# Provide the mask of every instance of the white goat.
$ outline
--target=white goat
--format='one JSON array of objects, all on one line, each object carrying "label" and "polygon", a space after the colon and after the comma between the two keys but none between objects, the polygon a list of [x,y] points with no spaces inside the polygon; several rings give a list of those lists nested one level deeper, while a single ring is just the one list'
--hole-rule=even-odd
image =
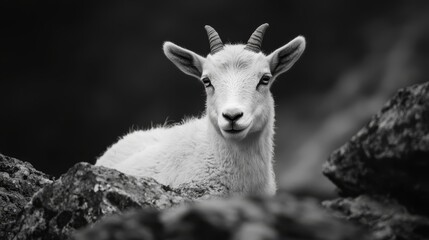
[{"label": "white goat", "polygon": [[274,79],[287,70],[297,61],[305,48],[305,38],[299,36],[267,56],[260,51],[262,38],[269,24],[262,24],[252,35],[246,44],[224,45],[216,31],[210,26],[205,26],[210,42],[211,53],[205,58],[189,50],[180,47],[170,42],[165,42],[163,48],[165,55],[183,72],[199,79],[205,84],[207,99],[205,112],[201,117],[183,121],[182,124],[169,127],[160,127],[145,131],[136,131],[129,133],[112,146],[98,159],[96,164],[116,169],[130,175],[151,177],[163,184],[173,187],[185,186],[190,183],[207,184],[218,182],[228,189],[227,194],[275,194],[276,188],[273,165],[274,103],[270,89]]}]

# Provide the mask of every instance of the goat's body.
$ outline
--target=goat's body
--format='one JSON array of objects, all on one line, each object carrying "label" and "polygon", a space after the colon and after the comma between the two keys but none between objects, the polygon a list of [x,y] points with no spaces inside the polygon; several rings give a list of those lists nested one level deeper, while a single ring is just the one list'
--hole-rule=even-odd
[{"label": "goat's body", "polygon": [[170,42],[166,42],[163,47],[165,55],[183,72],[200,80],[205,85],[207,98],[205,114],[201,117],[185,121],[181,124],[170,127],[162,127],[144,131],[135,131],[125,136],[110,148],[98,160],[96,164],[116,169],[130,175],[151,177],[163,184],[173,187],[195,187],[212,188],[215,195],[274,194],[276,189],[272,159],[273,151],[274,117],[274,102],[270,90],[274,79],[293,65],[304,51],[306,39],[298,37],[267,56],[260,51],[261,41],[268,24],[263,24],[254,31],[247,44],[223,44],[215,30],[209,26],[205,27],[209,36],[211,53],[205,58],[191,51],[178,46]]},{"label": "goat's body", "polygon": [[231,144],[224,141],[210,124],[207,116],[201,118],[188,120],[182,124],[166,128],[156,128],[145,131],[135,131],[127,135],[112,146],[98,160],[96,164],[116,169],[127,174],[138,176],[152,177],[161,183],[173,187],[179,187],[194,183],[205,185],[221,184],[228,189],[228,194],[274,194],[276,188],[272,165],[272,130],[263,133],[266,137],[256,137],[245,144]]}]

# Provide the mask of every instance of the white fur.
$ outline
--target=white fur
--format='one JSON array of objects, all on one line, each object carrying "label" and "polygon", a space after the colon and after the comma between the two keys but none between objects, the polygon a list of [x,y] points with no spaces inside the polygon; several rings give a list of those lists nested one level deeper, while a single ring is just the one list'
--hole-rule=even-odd
[{"label": "white fur", "polygon": [[[305,46],[305,38],[299,37],[267,56],[262,53],[255,53],[244,49],[244,45],[225,45],[224,49],[213,55],[209,55],[205,58],[169,42],[164,43],[164,51],[167,57],[186,74],[202,79],[209,76],[212,86],[207,88],[206,113],[199,118],[189,119],[178,125],[156,128],[145,131],[136,131],[129,133],[108,149],[97,161],[96,165],[110,167],[131,175],[152,177],[161,183],[173,187],[178,187],[193,183],[209,185],[215,183],[225,186],[228,190],[227,194],[274,194],[276,190],[275,178],[273,168],[274,103],[269,89],[275,77],[291,67],[301,54]],[[233,123],[224,118],[222,113],[233,113],[242,112],[243,116]],[[264,73],[272,76],[269,85],[257,85]],[[227,132],[232,128],[243,131],[236,133]]]}]

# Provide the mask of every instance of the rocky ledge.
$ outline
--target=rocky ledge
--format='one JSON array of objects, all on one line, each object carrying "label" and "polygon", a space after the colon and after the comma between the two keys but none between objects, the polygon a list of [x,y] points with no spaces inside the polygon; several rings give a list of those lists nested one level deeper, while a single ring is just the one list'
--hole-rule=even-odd
[{"label": "rocky ledge", "polygon": [[[167,238],[188,239],[271,239],[297,237],[304,239],[366,239],[366,234],[361,229],[330,216],[317,201],[309,199],[297,199],[285,194],[270,198],[252,198],[224,200],[199,201],[216,195],[223,190],[214,187],[192,186],[179,189],[173,189],[158,183],[150,178],[137,178],[123,174],[115,170],[80,162],[54,182],[42,177],[43,188],[36,192],[17,216],[8,217],[9,221],[15,223],[6,229],[0,229],[6,233],[5,239],[69,239],[77,230],[89,227],[75,235],[74,239],[163,239]],[[35,176],[26,179],[32,179],[39,175],[46,176],[32,169]],[[18,160],[12,159],[17,166],[26,165]],[[122,215],[125,211],[129,214]],[[93,227],[95,222],[100,222]]]},{"label": "rocky ledge", "polygon": [[15,239],[45,239],[47,235],[51,239],[67,239],[75,230],[95,222],[104,216],[122,212],[127,210],[147,208],[160,209],[168,208],[181,203],[202,197],[206,192],[202,190],[194,191],[190,189],[180,192],[158,183],[150,178],[137,178],[129,176],[115,170],[102,167],[96,167],[87,163],[78,163],[56,181],[46,186],[34,195],[17,220],[12,231]]},{"label": "rocky ledge", "polygon": [[5,156],[0,154],[0,239],[5,239],[11,237],[10,232],[10,228],[24,207],[30,200],[34,193],[44,186],[52,182],[52,178],[49,176],[33,168],[31,164],[27,162],[23,162],[19,160]]},{"label": "rocky ledge", "polygon": [[340,216],[362,224],[374,230],[378,239],[429,239],[429,209],[426,205],[429,201],[429,142],[429,82],[400,90],[352,139],[332,154],[324,166],[324,174],[336,184],[340,194],[343,198],[326,202],[325,205]]}]

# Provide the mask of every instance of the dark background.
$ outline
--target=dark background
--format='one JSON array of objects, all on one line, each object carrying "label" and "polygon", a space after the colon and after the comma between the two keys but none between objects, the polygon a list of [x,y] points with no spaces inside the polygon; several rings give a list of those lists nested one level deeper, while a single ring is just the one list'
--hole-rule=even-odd
[{"label": "dark background", "polygon": [[429,57],[429,10],[427,1],[244,1],[126,1],[4,1],[0,5],[0,40],[0,152],[30,162],[39,170],[58,176],[78,161],[94,162],[105,149],[132,128],[148,128],[156,124],[180,121],[184,116],[199,115],[204,111],[204,88],[198,81],[180,72],[164,56],[161,47],[164,41],[168,40],[206,56],[210,49],[203,25],[209,24],[217,30],[224,42],[245,42],[256,27],[265,22],[271,23],[263,43],[264,52],[269,53],[299,35],[304,35],[307,40],[306,52],[294,67],[277,81],[272,89],[276,102],[276,173],[281,186],[287,190],[327,197],[333,194],[333,186],[321,176],[321,166],[331,151],[338,147],[353,135],[383,104],[398,88],[418,82],[427,81]]}]

